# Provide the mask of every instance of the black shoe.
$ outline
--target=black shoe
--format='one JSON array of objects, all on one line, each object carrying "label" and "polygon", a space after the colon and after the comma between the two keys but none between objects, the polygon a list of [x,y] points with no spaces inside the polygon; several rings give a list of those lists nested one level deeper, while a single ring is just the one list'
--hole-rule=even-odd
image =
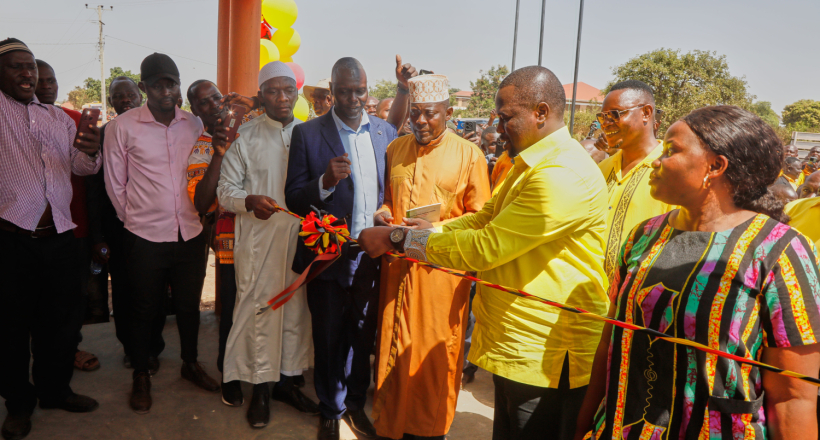
[{"label": "black shoe", "polygon": [[317,415],[320,413],[318,405],[308,397],[304,395],[296,385],[291,377],[284,376],[280,376],[282,380],[273,387],[272,396],[273,399],[290,405],[302,412],[313,415]]},{"label": "black shoe", "polygon": [[225,383],[224,381],[221,386],[222,392],[222,400],[224,404],[234,407],[238,407],[243,405],[244,401],[241,385],[239,380],[236,380]]},{"label": "black shoe", "polygon": [[152,376],[156,375],[160,367],[160,363],[157,356],[149,356],[148,361],[148,373]]},{"label": "black shoe", "polygon": [[340,440],[340,420],[336,419],[327,419],[323,416],[320,416],[320,420],[318,433],[317,440]]},{"label": "black shoe", "polygon": [[30,433],[32,425],[31,426],[30,414],[15,414],[8,413],[2,426],[2,437],[6,440],[20,440],[26,437]]},{"label": "black shoe", "polygon": [[304,375],[300,375],[296,376],[293,376],[294,383],[297,387],[302,388],[306,387],[305,386],[305,380]]},{"label": "black shoe", "polygon": [[270,420],[270,408],[269,404],[270,396],[270,389],[268,383],[263,383],[261,384],[255,384],[253,388],[253,393],[247,416],[248,421],[251,427],[257,429],[266,427]]},{"label": "black shoe", "polygon": [[352,430],[359,434],[368,438],[374,438],[377,434],[375,429],[364,410],[354,410],[348,409],[344,415]]},{"label": "black shoe", "polygon": [[183,378],[193,383],[197,386],[205,390],[213,392],[219,391],[220,387],[218,383],[206,373],[201,364],[197,362],[188,363],[183,361],[181,372]]},{"label": "black shoe", "polygon": [[53,402],[40,400],[39,405],[41,409],[60,409],[71,412],[80,413],[84,413],[91,412],[97,409],[99,405],[97,401],[90,397],[77,394],[73,394],[61,401]]},{"label": "black shoe", "polygon": [[135,373],[133,380],[132,392],[130,399],[130,406],[132,410],[139,414],[146,414],[149,412],[152,405],[152,399],[150,394],[151,386],[151,382],[150,375],[146,372]]}]

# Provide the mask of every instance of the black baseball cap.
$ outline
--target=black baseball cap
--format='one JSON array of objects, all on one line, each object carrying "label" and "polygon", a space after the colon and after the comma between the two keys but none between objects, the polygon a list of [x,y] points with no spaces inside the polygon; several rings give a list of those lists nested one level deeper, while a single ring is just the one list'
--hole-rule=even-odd
[{"label": "black baseball cap", "polygon": [[140,68],[140,77],[141,81],[153,81],[162,78],[166,78],[174,81],[180,85],[179,71],[174,61],[167,55],[159,53],[153,53],[145,58],[142,62]]}]

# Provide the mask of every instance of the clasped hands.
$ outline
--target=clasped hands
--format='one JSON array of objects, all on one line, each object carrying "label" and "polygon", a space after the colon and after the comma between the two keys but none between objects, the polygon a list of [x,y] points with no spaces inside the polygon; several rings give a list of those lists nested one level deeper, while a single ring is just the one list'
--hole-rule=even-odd
[{"label": "clasped hands", "polygon": [[390,234],[394,228],[400,227],[417,230],[429,229],[433,228],[433,224],[423,219],[407,218],[403,218],[403,223],[400,225],[392,225],[394,220],[388,211],[383,211],[374,215],[374,227],[364,229],[360,234],[357,240],[360,246],[372,259],[383,255],[390,251],[395,250],[390,239]]}]

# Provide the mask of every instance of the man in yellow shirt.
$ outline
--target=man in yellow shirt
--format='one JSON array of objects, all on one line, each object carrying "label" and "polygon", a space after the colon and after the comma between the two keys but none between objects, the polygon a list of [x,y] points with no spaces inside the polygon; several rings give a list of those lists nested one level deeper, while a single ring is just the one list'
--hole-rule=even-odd
[{"label": "man in yellow shirt", "polygon": [[650,195],[649,179],[652,162],[659,158],[663,151],[662,145],[656,138],[654,133],[655,119],[655,107],[653,91],[647,84],[636,80],[627,80],[614,85],[603,101],[602,111],[597,116],[604,132],[607,145],[611,148],[619,148],[616,153],[599,163],[599,167],[607,183],[608,190],[607,225],[605,258],[604,265],[608,278],[612,279],[614,272],[618,267],[617,260],[622,244],[632,229],[643,221],[670,211],[670,206],[654,199]]},{"label": "man in yellow shirt", "polygon": [[[413,218],[403,220],[416,229],[369,228],[359,235],[360,244],[368,254],[375,257],[395,248],[411,257],[459,270],[476,271],[479,278],[604,315],[609,303],[605,290],[608,284],[602,266],[606,210],[606,185],[592,159],[571,135],[562,120],[566,97],[560,82],[547,68],[532,66],[513,71],[501,84],[495,100],[499,118],[498,131],[516,157],[516,163],[496,195],[477,213],[463,216],[443,226],[441,232],[429,229],[433,225]],[[494,374],[495,392],[494,439],[572,439],[580,405],[589,382],[590,368],[602,329],[601,323],[528,299],[480,286],[473,308],[477,319],[469,361]]]}]

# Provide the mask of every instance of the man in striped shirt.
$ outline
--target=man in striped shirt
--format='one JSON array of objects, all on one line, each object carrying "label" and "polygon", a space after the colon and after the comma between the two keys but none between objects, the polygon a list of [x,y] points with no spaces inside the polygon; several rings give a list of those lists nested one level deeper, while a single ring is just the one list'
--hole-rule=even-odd
[{"label": "man in striped shirt", "polygon": [[[78,243],[71,230],[75,228],[69,208],[72,197],[70,174],[88,175],[97,171],[102,163],[99,154],[99,129],[93,124],[75,141],[77,129],[73,120],[56,106],[41,104],[34,94],[39,73],[33,54],[21,40],[10,38],[0,42],[0,143],[0,234],[0,279],[0,351],[3,355],[0,365],[0,394],[5,400],[8,413],[1,430],[4,439],[22,439],[31,431],[30,417],[38,400],[42,409],[58,408],[74,412],[90,412],[99,405],[93,398],[75,394],[70,388],[76,344],[76,328],[72,328],[71,316],[80,300],[80,269],[77,257]],[[35,359],[32,370],[33,386],[29,381],[29,364],[31,355]]]}]

